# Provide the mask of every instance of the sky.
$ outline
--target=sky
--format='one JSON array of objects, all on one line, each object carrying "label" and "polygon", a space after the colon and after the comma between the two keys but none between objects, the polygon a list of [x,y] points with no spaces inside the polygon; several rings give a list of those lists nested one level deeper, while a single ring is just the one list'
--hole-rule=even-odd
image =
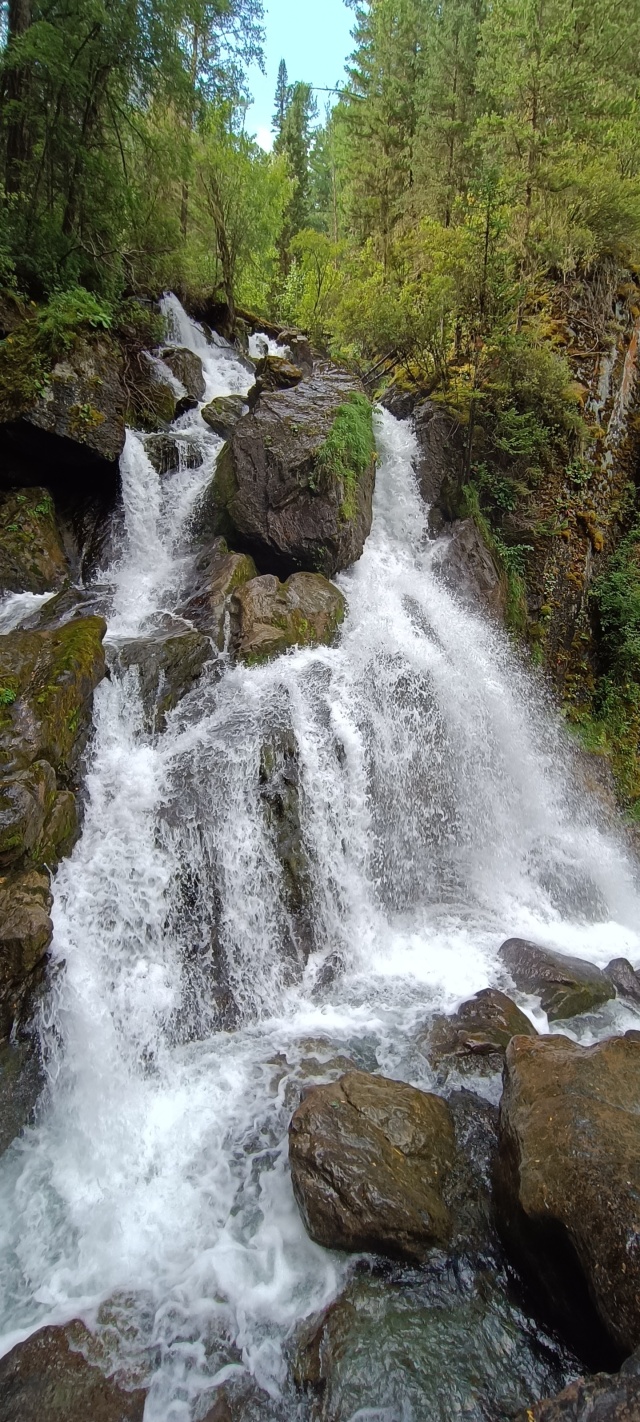
[{"label": "sky", "polygon": [[[348,9],[342,0],[264,0],[266,39],[265,51],[266,75],[262,75],[256,65],[249,70],[249,85],[254,101],[248,110],[246,126],[248,132],[255,133],[259,143],[268,150],[272,144],[271,123],[279,62],[283,57],[287,65],[289,82],[304,81],[316,86],[331,87],[344,80],[344,63],[353,48],[350,32],[354,21],[353,11]],[[322,114],[328,94],[318,93],[316,97]]]}]

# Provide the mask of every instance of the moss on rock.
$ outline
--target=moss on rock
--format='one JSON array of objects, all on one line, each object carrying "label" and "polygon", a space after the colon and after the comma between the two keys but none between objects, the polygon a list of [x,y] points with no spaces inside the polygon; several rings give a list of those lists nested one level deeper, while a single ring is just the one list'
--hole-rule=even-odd
[{"label": "moss on rock", "polygon": [[10,491],[0,496],[0,591],[41,593],[60,587],[70,571],[56,521],[55,510],[50,494],[45,488],[25,488]]}]

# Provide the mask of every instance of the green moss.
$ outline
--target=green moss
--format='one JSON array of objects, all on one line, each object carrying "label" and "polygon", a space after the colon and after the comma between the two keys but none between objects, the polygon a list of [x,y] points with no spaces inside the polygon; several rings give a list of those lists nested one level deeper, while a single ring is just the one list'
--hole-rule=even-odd
[{"label": "green moss", "polygon": [[339,407],[331,429],[316,457],[316,468],[320,474],[341,484],[343,491],[340,513],[346,523],[357,516],[357,491],[359,482],[370,467],[375,457],[375,442],[372,417],[372,408],[368,399],[362,394],[352,391],[346,403]]}]

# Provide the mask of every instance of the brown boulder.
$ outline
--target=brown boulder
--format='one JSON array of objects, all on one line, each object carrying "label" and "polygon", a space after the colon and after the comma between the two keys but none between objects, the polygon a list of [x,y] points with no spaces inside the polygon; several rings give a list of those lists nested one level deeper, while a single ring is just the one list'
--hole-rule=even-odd
[{"label": "brown boulder", "polygon": [[514,1422],[637,1422],[640,1417],[640,1354],[635,1353],[622,1367],[619,1373],[612,1376],[603,1372],[573,1382],[556,1397],[543,1400],[518,1414]]},{"label": "brown boulder", "polygon": [[91,1336],[82,1324],[76,1322],[65,1328],[45,1327],[0,1360],[0,1414],[4,1422],[90,1422],[142,1422],[146,1393],[142,1390],[128,1391],[87,1361],[80,1350],[91,1345]]},{"label": "brown boulder", "polygon": [[308,1232],[315,1241],[327,1247],[353,1251],[373,1251],[416,1262],[421,1262],[432,1248],[447,1246],[453,1225],[441,1191],[456,1159],[454,1125],[447,1104],[440,1098],[385,1078],[353,1071],[334,1084],[318,1087],[308,1094],[292,1117],[289,1133],[289,1152],[294,1193]]},{"label": "brown boulder", "polygon": [[256,365],[256,385],[248,398],[255,400],[258,395],[266,391],[274,391],[292,388],[299,384],[303,377],[303,372],[300,367],[281,357],[266,354]]},{"label": "brown boulder", "polygon": [[330,642],[343,619],[346,605],[342,592],[320,574],[301,573],[292,575],[284,585],[271,575],[255,578],[236,588],[233,598],[233,611],[238,625],[237,648],[240,659],[253,663],[263,661],[292,647]]},{"label": "brown boulder", "polygon": [[433,1064],[475,1071],[482,1070],[485,1065],[491,1070],[500,1069],[509,1042],[514,1035],[537,1036],[536,1029],[522,1011],[503,993],[495,989],[484,989],[467,1001],[450,1017],[438,1017],[421,1041],[422,1049]]},{"label": "brown boulder", "polygon": [[60,587],[69,574],[69,565],[63,548],[52,500],[46,488],[36,487],[8,491],[0,497],[0,591],[43,593]]},{"label": "brown boulder", "polygon": [[533,1038],[514,1037],[506,1051],[496,1183],[497,1218],[506,1241],[525,1271],[535,1280],[548,1307],[585,1357],[591,1348],[601,1355],[607,1339],[618,1359],[640,1345],[640,1041],[618,1036],[584,1049],[562,1036]]},{"label": "brown boulder", "polygon": [[219,457],[213,479],[201,502],[195,526],[207,540],[219,533],[256,554],[257,564],[285,574],[300,569],[322,572],[328,577],[360,558],[371,525],[375,459],[371,406],[352,378],[334,367],[321,367],[294,388],[262,394],[254,409],[237,423]]},{"label": "brown boulder", "polygon": [[541,1006],[551,1021],[568,1018],[596,1008],[615,996],[613,985],[609,978],[592,963],[519,939],[509,939],[500,948],[499,957],[519,990],[540,996]]}]

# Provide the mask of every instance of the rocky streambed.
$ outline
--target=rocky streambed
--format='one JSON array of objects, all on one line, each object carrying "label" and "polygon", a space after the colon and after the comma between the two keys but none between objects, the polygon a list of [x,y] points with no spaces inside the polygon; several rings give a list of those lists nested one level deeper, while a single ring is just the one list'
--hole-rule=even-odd
[{"label": "rocky streambed", "polygon": [[2,1417],[193,1422],[252,1419],[517,1422],[624,1422],[640,1413],[640,1142],[640,946],[635,868],[605,806],[589,797],[549,707],[490,616],[500,612],[500,577],[471,527],[444,525],[437,497],[456,457],[455,430],[428,401],[407,421],[376,415],[379,469],[371,529],[376,461],[370,404],[354,379],[312,354],[299,332],[252,336],[244,353],[197,326],[171,297],[163,304],[172,339],[148,358],[156,427],[128,431],[118,364],[104,380],[85,341],[10,430],[0,509],[0,865],[0,1182],[4,1355],[0,1362]]}]

